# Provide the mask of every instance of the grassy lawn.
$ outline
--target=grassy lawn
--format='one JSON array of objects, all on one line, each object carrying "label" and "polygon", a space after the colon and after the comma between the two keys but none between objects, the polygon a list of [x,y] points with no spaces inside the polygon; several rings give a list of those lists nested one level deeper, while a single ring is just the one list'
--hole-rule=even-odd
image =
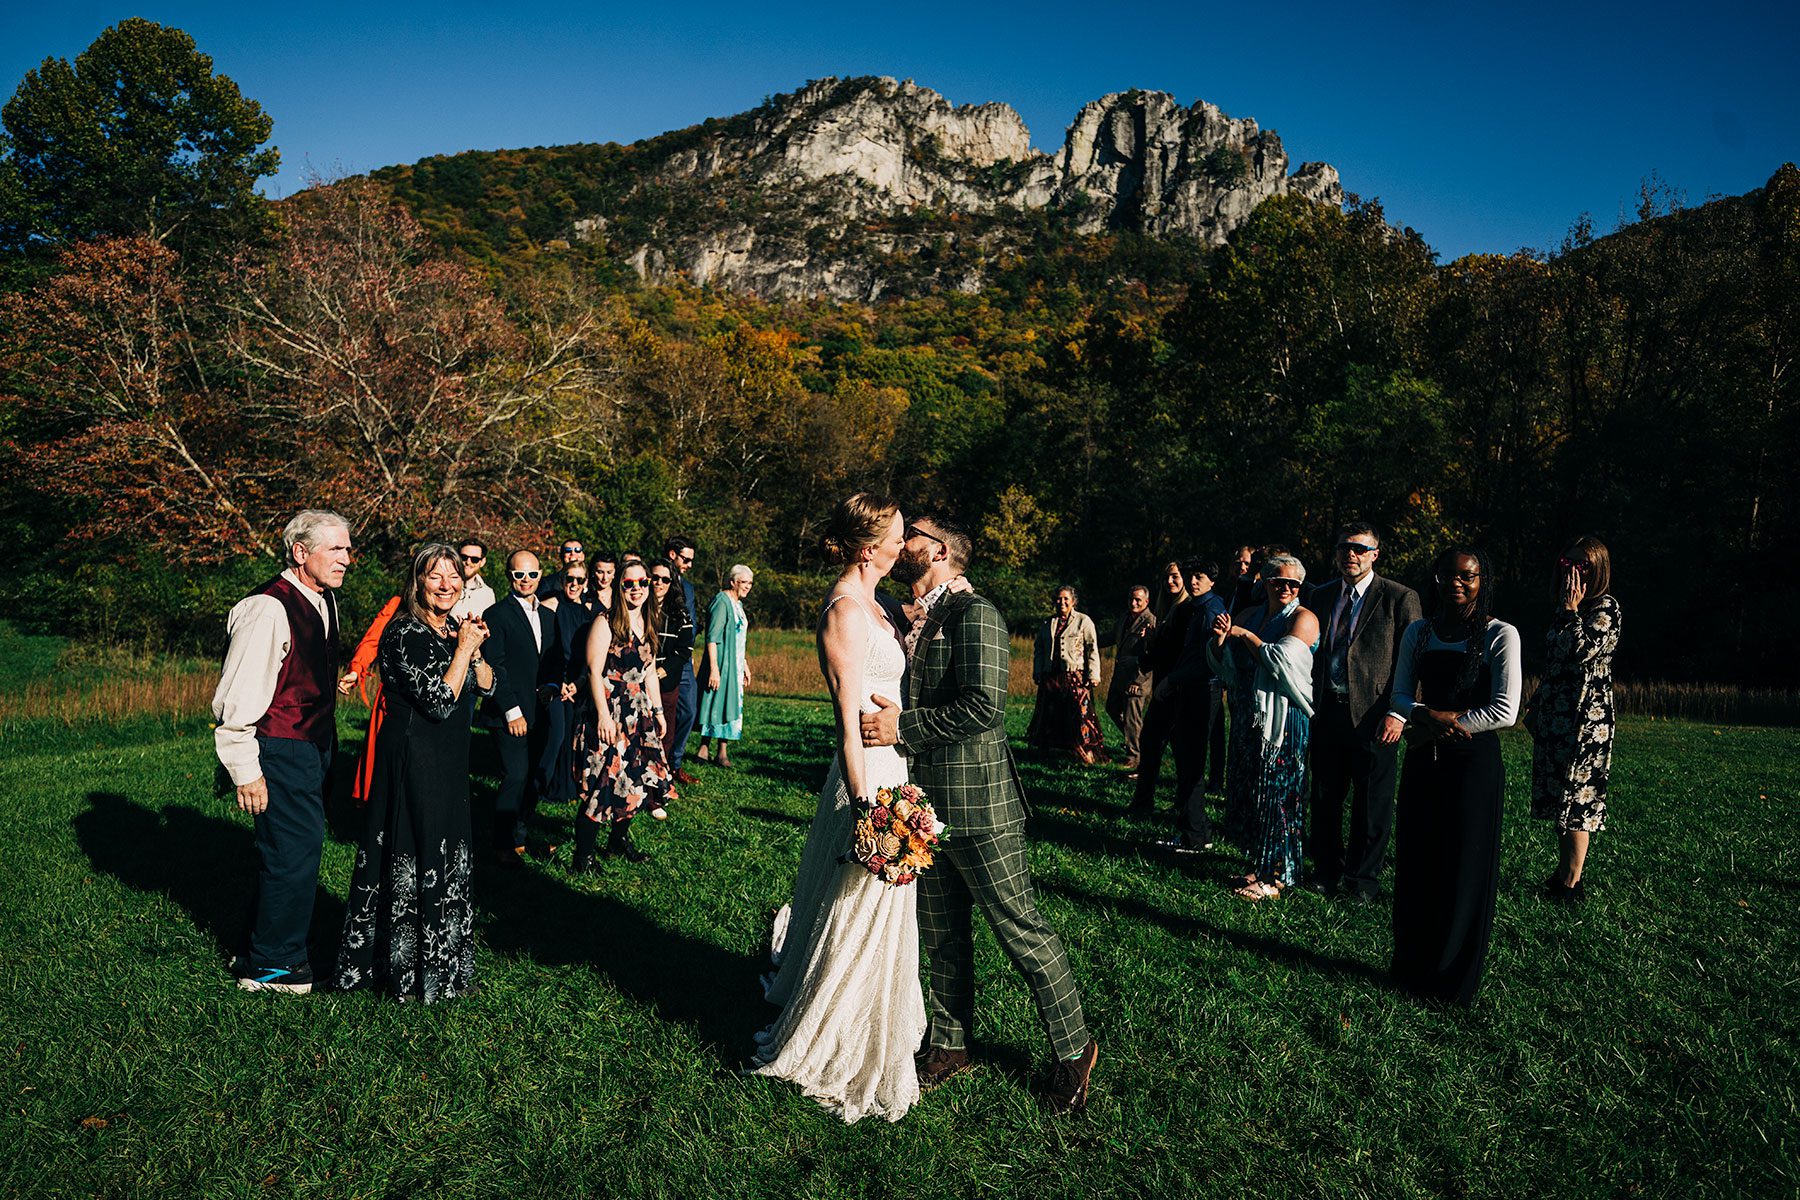
[{"label": "grassy lawn", "polygon": [[[0,1191],[8,1195],[1008,1196],[1351,1195],[1775,1196],[1800,1189],[1796,878],[1800,878],[1800,732],[1634,721],[1620,731],[1611,829],[1595,841],[1588,906],[1564,911],[1535,897],[1553,856],[1544,828],[1524,818],[1529,744],[1508,735],[1509,805],[1496,937],[1482,1000],[1469,1012],[1422,1007],[1385,986],[1388,913],[1305,896],[1252,907],[1219,886],[1231,858],[1176,863],[1144,849],[1157,828],[1121,817],[1127,786],[1114,772],[1029,761],[1034,868],[1044,909],[1067,941],[1102,1050],[1094,1103],[1082,1118],[1046,1122],[1030,1099],[1045,1047],[1025,988],[981,930],[979,1069],[924,1099],[902,1124],[843,1126],[785,1085],[734,1073],[768,1011],[756,985],[765,912],[784,900],[829,751],[828,712],[813,699],[753,697],[735,770],[709,770],[666,824],[641,823],[653,862],[572,886],[555,866],[477,880],[481,995],[427,1010],[362,996],[277,999],[237,993],[223,971],[223,947],[240,936],[252,878],[249,821],[212,797],[210,735],[203,719],[158,717],[116,724],[15,717],[0,726],[0,799],[12,817],[0,885],[0,1021],[7,1033]],[[358,817],[334,811],[317,902],[315,964],[331,961]],[[17,690],[57,658],[56,647],[11,636],[4,687]],[[484,835],[491,782],[476,785],[477,835]],[[1030,703],[1014,702],[1010,726],[1022,736]]]}]

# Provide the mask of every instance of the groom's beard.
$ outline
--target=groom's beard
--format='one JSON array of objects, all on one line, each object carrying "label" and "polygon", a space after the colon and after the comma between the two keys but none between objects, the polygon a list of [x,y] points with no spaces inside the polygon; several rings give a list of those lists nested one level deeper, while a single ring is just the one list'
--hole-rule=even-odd
[{"label": "groom's beard", "polygon": [[890,571],[890,577],[897,583],[909,587],[925,577],[931,569],[929,554],[923,550],[915,552],[902,549]]}]

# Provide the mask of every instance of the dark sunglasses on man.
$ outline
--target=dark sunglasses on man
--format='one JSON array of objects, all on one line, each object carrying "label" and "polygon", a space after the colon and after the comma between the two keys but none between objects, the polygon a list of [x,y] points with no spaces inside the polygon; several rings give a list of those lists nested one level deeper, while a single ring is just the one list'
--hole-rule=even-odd
[{"label": "dark sunglasses on man", "polygon": [[465,553],[459,553],[459,557],[464,563],[477,564],[485,560],[485,555],[472,555]]},{"label": "dark sunglasses on man", "polygon": [[1360,556],[1374,552],[1378,547],[1371,545],[1349,541],[1338,543],[1337,548],[1339,552]]}]

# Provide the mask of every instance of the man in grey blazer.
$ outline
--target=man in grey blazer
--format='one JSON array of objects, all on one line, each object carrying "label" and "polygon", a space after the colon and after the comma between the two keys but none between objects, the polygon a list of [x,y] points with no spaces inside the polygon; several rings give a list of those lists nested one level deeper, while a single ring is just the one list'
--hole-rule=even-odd
[{"label": "man in grey blazer", "polygon": [[907,526],[905,547],[891,574],[896,582],[911,586],[920,614],[910,632],[906,706],[903,711],[886,697],[874,696],[878,711],[861,719],[866,745],[898,745],[907,756],[910,779],[924,790],[951,831],[930,869],[918,881],[918,920],[923,946],[930,959],[929,1028],[918,1058],[920,1084],[928,1089],[970,1068],[967,1042],[975,1016],[973,909],[981,908],[999,943],[1032,990],[1055,1060],[1042,1102],[1054,1114],[1085,1108],[1098,1049],[1086,1026],[1080,995],[1062,943],[1037,908],[1025,852],[1025,793],[1005,735],[1004,710],[1009,676],[1010,638],[998,608],[975,592],[950,588],[968,562],[971,540],[953,521],[920,516]]},{"label": "man in grey blazer", "polygon": [[[1322,637],[1314,662],[1315,713],[1312,721],[1313,827],[1308,841],[1314,856],[1314,878],[1328,895],[1333,889],[1361,901],[1375,900],[1392,831],[1398,746],[1404,724],[1388,714],[1395,665],[1403,632],[1423,611],[1416,591],[1374,573],[1381,543],[1373,527],[1355,520],[1341,526],[1334,537],[1338,578],[1318,588],[1306,603],[1318,619]],[[1347,792],[1352,797],[1348,846],[1343,833],[1343,802]]]}]

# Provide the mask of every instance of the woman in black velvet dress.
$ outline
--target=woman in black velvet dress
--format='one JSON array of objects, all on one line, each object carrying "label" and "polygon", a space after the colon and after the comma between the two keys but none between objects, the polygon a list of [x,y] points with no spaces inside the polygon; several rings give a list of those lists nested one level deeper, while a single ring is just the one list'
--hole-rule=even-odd
[{"label": "woman in black velvet dress", "polygon": [[449,613],[461,594],[462,580],[455,548],[429,543],[415,556],[403,606],[382,634],[378,658],[387,703],[367,810],[367,824],[357,851],[336,975],[338,990],[369,988],[428,1003],[472,990],[474,970],[473,908],[470,887],[472,855],[468,781],[470,721],[477,696],[493,692],[495,671],[479,655],[488,630],[478,617],[460,622]]},{"label": "woman in black velvet dress", "polygon": [[1393,712],[1407,721],[1407,748],[1397,797],[1393,975],[1398,985],[1421,996],[1467,1005],[1473,1002],[1481,982],[1492,929],[1497,882],[1504,773],[1497,731],[1517,721],[1521,689],[1519,635],[1513,626],[1490,617],[1495,587],[1486,557],[1480,550],[1458,547],[1441,554],[1434,565],[1435,615],[1409,625],[1402,639],[1393,690]]}]

